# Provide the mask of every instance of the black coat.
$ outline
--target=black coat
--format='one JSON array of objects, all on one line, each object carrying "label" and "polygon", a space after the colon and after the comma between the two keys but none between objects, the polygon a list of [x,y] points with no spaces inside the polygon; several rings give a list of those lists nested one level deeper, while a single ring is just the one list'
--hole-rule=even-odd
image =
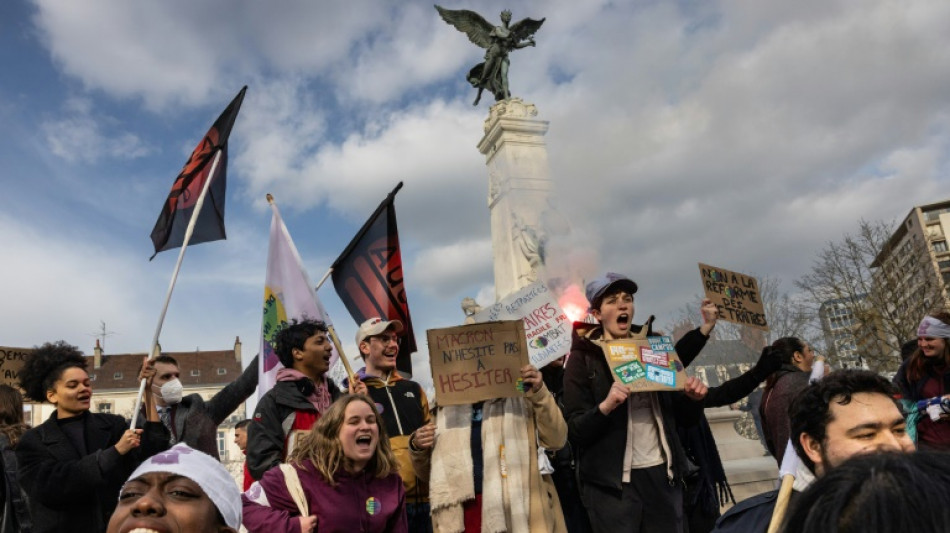
[{"label": "black coat", "polygon": [[[267,470],[281,463],[284,458],[285,440],[293,425],[297,411],[318,412],[307,398],[313,386],[309,378],[296,381],[278,381],[260,400],[255,408],[254,423],[247,426],[246,465],[253,479],[259,480]],[[339,388],[328,378],[327,383],[332,402],[342,396]]]},{"label": "black coat", "polygon": [[0,506],[0,533],[32,533],[32,522],[30,517],[27,499],[17,480],[18,463],[9,439],[6,434],[0,431],[0,466],[3,479],[0,483],[0,494],[2,502]]},{"label": "black coat", "polygon": [[[575,327],[571,354],[566,366],[564,381],[564,410],[569,430],[569,439],[577,452],[579,478],[582,482],[591,483],[618,490],[622,489],[623,460],[626,447],[627,421],[627,409],[621,406],[604,416],[597,406],[607,395],[614,381],[602,349],[583,334],[592,325],[577,323]],[[662,418],[664,435],[672,456],[668,458],[668,466],[672,471],[674,483],[682,483],[689,465],[676,431],[677,423],[673,399],[683,394],[679,392],[657,392]],[[687,333],[675,345],[676,352],[684,365],[688,365],[700,352],[708,338],[697,329]]]},{"label": "black coat", "polygon": [[82,457],[59,426],[56,411],[44,423],[24,433],[16,447],[16,453],[19,464],[19,482],[28,495],[35,532],[99,533],[104,531],[116,506],[120,488],[138,465],[146,458],[168,448],[169,431],[159,422],[146,423],[141,446],[121,456],[114,446],[129,427],[129,422],[120,416],[88,412],[83,415],[86,447],[93,452]]}]

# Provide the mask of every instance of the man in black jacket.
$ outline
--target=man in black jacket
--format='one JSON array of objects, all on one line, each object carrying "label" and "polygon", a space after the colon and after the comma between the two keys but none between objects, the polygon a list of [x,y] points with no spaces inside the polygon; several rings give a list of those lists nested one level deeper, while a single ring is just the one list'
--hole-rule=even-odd
[{"label": "man in black jacket", "polygon": [[283,367],[277,372],[277,382],[259,401],[253,418],[254,422],[248,426],[247,449],[247,468],[254,479],[259,480],[267,470],[283,462],[291,453],[299,437],[310,430],[319,418],[340,395],[338,387],[326,377],[332,352],[326,324],[320,321],[306,319],[299,321],[293,320],[276,334],[276,354]]},{"label": "man in black jacket", "polygon": [[407,518],[410,532],[421,533],[432,531],[427,484],[414,473],[410,452],[415,452],[420,460],[427,460],[431,455],[435,429],[425,393],[419,384],[400,375],[395,368],[403,325],[399,320],[387,321],[375,316],[363,322],[357,332],[356,343],[366,366],[357,372],[357,376],[366,386],[366,392],[376,404],[387,432],[392,450],[397,460],[405,491]]},{"label": "man in black jacket", "polygon": [[[149,362],[149,366],[155,369],[154,375],[147,383],[152,389],[160,419],[171,432],[171,444],[182,442],[219,460],[217,441],[217,427],[228,417],[255,391],[258,383],[258,357],[256,356],[238,379],[229,384],[217,393],[209,400],[205,401],[200,394],[195,393],[182,397],[182,385],[179,378],[181,371],[177,360],[168,355],[159,355]],[[140,414],[137,424],[141,423],[142,418]]]},{"label": "man in black jacket", "polygon": [[[914,445],[907,433],[905,419],[894,398],[896,390],[892,384],[877,374],[866,370],[849,369],[834,372],[817,382],[809,385],[793,400],[789,410],[792,444],[805,466],[818,477],[856,455],[887,452],[913,452]],[[746,499],[729,510],[718,520],[714,533],[766,533],[773,513],[779,491],[775,490]],[[793,507],[797,498],[797,492],[793,492],[789,509]]]},{"label": "man in black jacket", "polygon": [[[683,393],[664,392],[631,394],[625,386],[615,383],[600,345],[601,341],[653,334],[648,325],[638,326],[632,323],[634,312],[633,296],[638,285],[625,276],[609,273],[587,285],[586,292],[591,314],[600,324],[575,323],[573,343],[564,378],[564,404],[569,430],[569,438],[577,451],[581,494],[595,532],[631,531],[636,532],[667,532],[683,530],[683,481],[689,465],[677,434],[673,399]],[[702,303],[703,326],[687,333],[674,347],[684,365],[688,365],[704,346],[718,317],[718,309],[707,300]]]}]

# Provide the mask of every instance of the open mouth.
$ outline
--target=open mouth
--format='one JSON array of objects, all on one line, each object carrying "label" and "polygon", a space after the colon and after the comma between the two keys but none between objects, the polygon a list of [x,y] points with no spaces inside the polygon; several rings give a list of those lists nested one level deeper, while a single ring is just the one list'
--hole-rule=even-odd
[{"label": "open mouth", "polygon": [[139,527],[129,531],[128,533],[160,533],[157,531],[152,529]]},{"label": "open mouth", "polygon": [[630,317],[627,313],[623,313],[617,316],[617,324],[623,326],[629,325],[630,321]]},{"label": "open mouth", "polygon": [[372,443],[372,437],[369,435],[361,435],[356,438],[356,444],[362,446],[370,446]]}]

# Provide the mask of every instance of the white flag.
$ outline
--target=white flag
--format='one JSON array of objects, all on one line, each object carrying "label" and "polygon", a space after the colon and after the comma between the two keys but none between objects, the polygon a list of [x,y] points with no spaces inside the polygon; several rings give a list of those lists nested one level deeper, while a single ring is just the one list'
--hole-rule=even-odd
[{"label": "white flag", "polygon": [[[282,367],[275,351],[275,334],[292,319],[300,320],[304,318],[324,321],[330,326],[329,317],[316,295],[313,284],[303,267],[301,259],[275,204],[271,203],[273,214],[270,230],[270,240],[265,281],[260,358],[259,356],[260,371],[258,399],[275,385],[277,371]],[[339,357],[334,347],[330,363],[331,368]]]}]

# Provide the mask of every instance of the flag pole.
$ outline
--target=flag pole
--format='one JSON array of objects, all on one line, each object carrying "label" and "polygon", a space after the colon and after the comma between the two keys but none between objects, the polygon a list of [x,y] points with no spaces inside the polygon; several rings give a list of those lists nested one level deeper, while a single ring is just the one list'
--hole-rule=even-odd
[{"label": "flag pole", "polygon": [[[197,200],[186,230],[177,261],[171,278],[162,310],[157,324],[149,351],[149,361],[155,358],[159,338],[170,301],[190,238],[191,238],[205,199],[206,195],[215,176],[216,170],[221,158],[223,151],[219,148],[216,153],[207,179]],[[135,425],[145,388],[146,380],[142,379],[139,388],[131,418],[130,429],[135,429]]]},{"label": "flag pole", "polygon": [[334,270],[331,266],[318,283],[315,288],[315,291],[318,291],[325,282],[330,276]]},{"label": "flag pole", "polygon": [[356,376],[343,351],[341,344],[333,326],[329,324],[328,331],[332,341],[338,353],[346,371],[351,384],[356,380]]}]

